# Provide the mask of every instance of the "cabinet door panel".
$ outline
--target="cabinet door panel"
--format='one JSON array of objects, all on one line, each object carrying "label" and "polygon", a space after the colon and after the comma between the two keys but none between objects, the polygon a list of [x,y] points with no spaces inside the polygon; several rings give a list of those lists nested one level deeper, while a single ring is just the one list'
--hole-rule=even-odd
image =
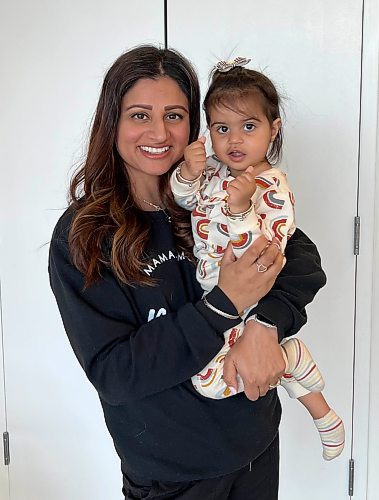
[{"label": "cabinet door panel", "polygon": [[245,0],[233,4],[228,0],[203,2],[200,9],[190,9],[184,0],[168,2],[168,44],[181,51],[196,65],[201,77],[203,92],[207,86],[209,71],[218,60],[244,56],[252,59],[249,67],[261,70],[274,81],[284,98],[284,155],[280,167],[287,173],[296,197],[297,225],[317,243],[328,278],[328,284],[307,309],[309,320],[299,335],[309,346],[326,380],[325,396],[345,421],[347,433],[346,448],[341,457],[330,464],[322,461],[320,440],[310,417],[298,402],[290,400],[284,390],[279,389],[283,408],[283,420],[281,426],[281,500],[303,500],[305,491],[308,500],[318,500],[322,498],[345,499],[347,489],[347,466],[351,436],[351,413],[353,362],[355,260],[352,239],[357,196],[361,30],[362,1],[303,2],[299,0],[255,2]]},{"label": "cabinet door panel", "polygon": [[5,390],[4,392],[5,383],[4,376],[3,353],[2,345],[3,341],[2,314],[1,285],[1,278],[0,281],[0,444],[1,442],[0,449],[1,449],[0,456],[0,498],[4,500],[9,500],[9,467],[5,461],[5,451],[3,448],[4,443],[3,440],[3,435],[6,431],[7,427],[6,416]]}]

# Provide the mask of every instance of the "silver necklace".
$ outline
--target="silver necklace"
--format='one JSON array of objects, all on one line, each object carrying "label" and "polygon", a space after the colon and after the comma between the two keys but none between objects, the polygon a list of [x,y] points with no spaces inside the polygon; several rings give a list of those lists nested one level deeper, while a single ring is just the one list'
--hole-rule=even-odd
[{"label": "silver necklace", "polygon": [[148,201],[144,199],[140,198],[141,202],[142,201],[153,208],[157,211],[162,211],[166,217],[168,222],[171,223],[171,216],[167,213],[165,209],[160,206]]}]

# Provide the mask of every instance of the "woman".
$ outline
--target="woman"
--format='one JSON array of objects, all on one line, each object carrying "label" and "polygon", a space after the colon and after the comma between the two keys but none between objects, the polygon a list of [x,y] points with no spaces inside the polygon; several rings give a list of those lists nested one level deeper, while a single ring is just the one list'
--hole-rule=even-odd
[{"label": "woman", "polygon": [[[286,248],[287,264],[281,272],[282,258],[276,245],[261,238],[236,262],[229,248],[222,262],[218,284],[202,301],[202,291],[195,278],[190,221],[186,212],[175,205],[169,187],[169,175],[182,159],[186,145],[197,139],[200,125],[199,86],[194,70],[185,58],[174,51],[142,45],[127,52],[114,63],[105,77],[92,129],[87,157],[83,166],[71,182],[71,205],[58,222],[51,243],[49,268],[51,283],[71,345],[80,363],[99,395],[107,426],[121,460],[125,498],[236,499],[275,500],[278,487],[278,428],[281,411],[276,391],[268,391],[285,370],[277,339],[296,333],[306,320],[304,308],[325,281],[317,251],[307,237],[297,229]],[[190,380],[219,350],[223,343],[223,332],[240,322],[238,312],[258,301],[258,322],[250,321],[225,362],[224,376],[229,385],[234,385],[237,370],[244,382],[245,393],[220,402],[202,397],[193,388]]]}]

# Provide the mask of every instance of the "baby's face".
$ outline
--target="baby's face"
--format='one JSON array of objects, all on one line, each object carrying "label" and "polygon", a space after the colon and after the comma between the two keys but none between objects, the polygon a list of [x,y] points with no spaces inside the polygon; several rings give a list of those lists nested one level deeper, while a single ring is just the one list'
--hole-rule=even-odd
[{"label": "baby's face", "polygon": [[253,97],[237,101],[232,107],[226,104],[220,104],[211,108],[209,113],[210,119],[210,132],[213,149],[219,160],[228,166],[233,176],[237,176],[244,171],[250,166],[254,166],[265,160],[270,144],[274,139],[280,127],[280,120],[275,120],[271,125],[268,119],[259,100]]}]

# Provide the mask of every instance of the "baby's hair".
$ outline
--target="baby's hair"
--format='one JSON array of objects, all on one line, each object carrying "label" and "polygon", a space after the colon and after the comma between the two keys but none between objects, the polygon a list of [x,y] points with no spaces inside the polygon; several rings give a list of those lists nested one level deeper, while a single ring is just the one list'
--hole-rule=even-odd
[{"label": "baby's hair", "polygon": [[[241,101],[251,97],[258,98],[262,106],[264,112],[271,125],[276,118],[281,118],[280,111],[281,99],[274,85],[269,78],[260,72],[242,67],[238,66],[224,72],[220,71],[216,69],[211,76],[211,80],[210,85],[205,97],[203,106],[205,113],[208,126],[210,126],[210,109],[221,105],[237,112],[244,112]],[[267,154],[267,159],[271,164],[275,164],[280,160],[282,151],[283,137],[281,126]]]}]

